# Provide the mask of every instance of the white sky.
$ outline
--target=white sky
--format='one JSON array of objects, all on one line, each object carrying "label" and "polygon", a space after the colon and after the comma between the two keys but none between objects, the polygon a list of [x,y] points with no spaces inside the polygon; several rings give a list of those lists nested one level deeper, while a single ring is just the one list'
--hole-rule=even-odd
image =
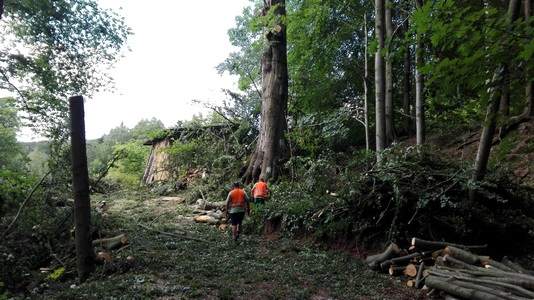
[{"label": "white sky", "polygon": [[[237,79],[226,75],[222,76],[217,73],[215,66],[222,62],[234,48],[229,43],[227,32],[235,23],[235,18],[249,2],[248,0],[196,0],[192,1],[174,0],[154,0],[150,1],[130,0],[99,0],[104,7],[119,9],[133,33],[128,42],[131,51],[125,53],[125,57],[120,60],[112,74],[116,83],[116,91],[99,94],[86,101],[86,139],[98,138],[123,122],[127,127],[132,127],[141,119],[155,117],[163,121],[166,126],[172,126],[179,120],[186,120],[204,110],[201,106],[191,104],[192,99],[205,100],[217,104],[223,97],[222,88],[236,88]],[[24,130],[19,139],[26,140],[36,139]]]}]

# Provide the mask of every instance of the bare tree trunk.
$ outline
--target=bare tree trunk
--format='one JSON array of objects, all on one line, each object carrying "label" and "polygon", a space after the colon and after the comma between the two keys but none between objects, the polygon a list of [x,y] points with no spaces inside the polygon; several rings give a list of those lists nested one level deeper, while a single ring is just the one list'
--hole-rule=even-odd
[{"label": "bare tree trunk", "polygon": [[[416,70],[415,68],[416,91],[416,103],[415,107],[416,111],[416,141],[417,145],[421,145],[425,143],[425,118],[424,95],[423,96],[424,89],[424,80],[423,76],[420,72],[420,68],[424,65],[423,54],[423,45],[420,34],[417,32],[417,38],[415,56]],[[423,4],[423,0],[415,0],[417,10],[420,9]]]},{"label": "bare tree trunk", "polygon": [[90,230],[91,219],[90,212],[89,183],[87,164],[84,116],[84,110],[83,97],[78,96],[69,98],[71,129],[72,179],[72,185],[74,197],[75,237],[78,275],[80,281],[85,281],[94,268],[94,256],[93,249],[91,245]]},{"label": "bare tree trunk", "polygon": [[[526,78],[527,82],[526,87],[526,98],[527,104],[526,111],[526,115],[530,117],[534,117],[534,106],[533,93],[534,91],[532,77],[528,74],[530,74],[530,70],[527,64],[526,71]],[[529,21],[528,20],[531,15],[531,8],[532,4],[531,1],[533,0],[524,0],[524,16],[526,21]]]},{"label": "bare tree trunk", "polygon": [[4,12],[4,0],[0,0],[0,18],[1,20]]},{"label": "bare tree trunk", "polygon": [[383,54],[384,44],[384,15],[385,13],[384,8],[385,0],[375,0],[375,33],[378,45],[375,55],[375,95],[376,139],[377,162],[381,162],[381,156],[380,152],[384,150],[386,145],[385,111],[385,83],[384,72],[385,70]]},{"label": "bare tree trunk", "polygon": [[385,26],[387,46],[387,50],[385,62],[385,119],[386,127],[386,143],[389,144],[394,140],[395,136],[394,128],[393,103],[393,77],[392,62],[391,47],[393,35],[392,14],[392,1],[386,0],[385,3]]},{"label": "bare tree trunk", "polygon": [[509,116],[510,110],[510,75],[509,66],[504,64],[503,69],[503,85],[502,92],[499,109],[500,113],[505,116]]},{"label": "bare tree trunk", "polygon": [[[411,74],[411,59],[410,46],[408,42],[405,49],[404,58],[404,69],[403,92],[403,106],[404,118],[405,122],[404,124],[405,130],[407,135],[411,135],[413,131],[412,126],[413,121],[411,117],[412,115],[411,106],[412,102],[411,97],[411,80],[410,82]],[[405,27],[405,31],[409,31],[409,25],[408,20],[406,20]]]},{"label": "bare tree trunk", "polygon": [[285,115],[287,107],[288,89],[287,53],[286,30],[286,26],[282,20],[286,13],[285,6],[285,0],[272,0],[265,2],[264,14],[274,8],[274,14],[277,19],[276,25],[266,34],[267,43],[267,47],[263,54],[262,61],[262,100],[260,132],[255,151],[252,156],[248,168],[244,175],[244,182],[250,182],[260,177],[267,179],[272,178],[276,178],[276,167],[281,153],[281,141],[285,127]]},{"label": "bare tree trunk", "polygon": [[364,124],[365,130],[366,150],[369,151],[370,149],[370,135],[369,120],[368,106],[369,108],[368,101],[368,86],[369,78],[368,55],[368,33],[367,20],[367,16],[368,15],[364,14],[364,32],[365,36],[364,37],[365,42],[364,51],[364,78],[363,82],[364,90]]},{"label": "bare tree trunk", "polygon": [[[491,149],[494,134],[497,123],[497,116],[503,89],[504,70],[504,66],[501,66],[495,73],[492,80],[492,84],[490,92],[489,102],[480,140],[475,162],[475,166],[472,178],[474,181],[478,181],[484,178]],[[519,17],[520,0],[509,0],[508,17],[510,24]],[[470,193],[470,198],[474,200],[474,192],[472,189]]]}]

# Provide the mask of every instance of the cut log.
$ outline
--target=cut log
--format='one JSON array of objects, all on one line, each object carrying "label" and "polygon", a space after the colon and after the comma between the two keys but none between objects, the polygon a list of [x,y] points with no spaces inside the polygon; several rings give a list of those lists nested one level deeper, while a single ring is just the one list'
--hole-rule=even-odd
[{"label": "cut log", "polygon": [[[482,263],[485,267],[488,267],[500,270],[507,272],[517,272],[517,271],[510,267],[504,264],[497,261],[490,259],[486,259],[488,260],[483,260]],[[521,273],[523,272],[518,272]]]},{"label": "cut log", "polygon": [[126,235],[127,234],[120,234],[120,235],[113,237],[94,240],[92,242],[92,246],[95,247],[100,247],[107,250],[112,250],[117,249],[123,246],[128,244],[128,239]]},{"label": "cut log", "polygon": [[424,285],[424,279],[423,274],[425,269],[425,265],[424,262],[421,262],[418,268],[415,283],[415,288],[419,289],[420,288]]},{"label": "cut log", "polygon": [[444,272],[441,270],[438,271],[434,269],[429,271],[429,275],[437,276],[441,277],[458,279],[459,280],[481,284],[495,286],[497,286],[513,292],[518,295],[529,298],[534,299],[534,292],[528,290],[518,285],[514,284],[516,282],[512,279],[504,278],[490,278],[486,279],[483,277],[470,277],[459,272]]},{"label": "cut log", "polygon": [[403,272],[404,275],[411,277],[416,277],[418,272],[418,269],[416,265],[412,264],[408,264],[405,268]]},{"label": "cut log", "polygon": [[387,260],[397,255],[401,252],[401,250],[395,243],[391,243],[386,249],[384,252],[378,254],[372,255],[367,257],[365,261],[368,266],[372,269],[378,269],[380,265],[383,261]]},{"label": "cut log", "polygon": [[112,261],[112,257],[110,253],[105,251],[99,251],[95,257],[95,261],[98,263],[109,263]]},{"label": "cut log", "polygon": [[389,275],[394,276],[399,276],[403,274],[405,270],[405,267],[403,266],[390,266],[388,271]]},{"label": "cut log", "polygon": [[457,248],[466,249],[484,249],[488,246],[486,245],[463,245],[446,242],[430,241],[425,240],[416,238],[414,237],[411,244],[413,246],[419,251],[424,250],[436,250],[444,248],[448,246],[452,246]]},{"label": "cut log", "polygon": [[448,255],[469,264],[473,264],[474,265],[479,263],[480,261],[480,257],[468,251],[452,246],[447,246],[443,251],[444,256]]},{"label": "cut log", "polygon": [[502,300],[502,298],[486,292],[484,291],[473,289],[463,287],[453,283],[443,278],[436,276],[430,276],[426,278],[425,283],[428,287],[443,291],[448,294],[458,297],[475,300]]},{"label": "cut log", "polygon": [[408,280],[406,283],[407,286],[410,287],[415,287],[415,281],[413,280]]},{"label": "cut log", "polygon": [[200,216],[196,216],[193,218],[195,222],[200,223],[205,223],[214,225],[218,223],[218,220],[211,216],[207,215],[202,215]]},{"label": "cut log", "polygon": [[413,259],[418,258],[422,256],[421,253],[417,252],[408,255],[389,259],[385,261],[380,264],[380,268],[383,270],[388,270],[391,265],[400,265],[398,266],[406,265],[412,261]]},{"label": "cut log", "polygon": [[443,257],[443,262],[444,262],[446,266],[460,268],[470,270],[478,270],[478,267],[472,265],[464,262],[465,261],[462,261],[450,256],[448,254],[444,256]]},{"label": "cut log", "polygon": [[503,299],[510,300],[528,300],[529,298],[522,297],[513,295],[509,292],[504,291],[483,285],[476,284],[471,282],[467,282],[459,280],[452,280],[454,281],[450,281],[450,282],[462,287],[467,288],[472,290],[481,291],[500,297]]},{"label": "cut log", "polygon": [[517,264],[513,262],[507,257],[506,256],[502,259],[502,263],[509,267],[515,271],[520,273],[533,275],[533,271],[528,270]]}]

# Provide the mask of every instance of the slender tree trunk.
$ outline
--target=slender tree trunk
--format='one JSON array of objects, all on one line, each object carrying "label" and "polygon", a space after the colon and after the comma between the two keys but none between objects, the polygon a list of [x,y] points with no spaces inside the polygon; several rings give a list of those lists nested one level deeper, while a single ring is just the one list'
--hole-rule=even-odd
[{"label": "slender tree trunk", "polygon": [[[424,80],[423,76],[420,72],[420,68],[423,67],[424,62],[423,57],[423,44],[421,39],[421,35],[417,32],[417,38],[415,56],[415,62],[416,66],[415,70],[416,92],[416,102],[415,106],[416,114],[416,141],[417,145],[421,145],[425,143],[425,119],[424,92]],[[420,9],[423,4],[423,0],[415,0],[417,10]]]},{"label": "slender tree trunk", "polygon": [[285,114],[287,109],[288,87],[286,26],[281,20],[286,13],[285,6],[285,0],[273,0],[265,2],[264,12],[266,13],[274,8],[274,14],[277,19],[276,25],[266,34],[267,43],[267,47],[263,54],[262,61],[262,102],[260,131],[256,149],[252,156],[248,167],[244,177],[244,182],[250,182],[260,177],[267,179],[272,178],[276,178],[276,167],[281,154],[281,141],[285,127]]},{"label": "slender tree trunk", "polygon": [[[412,126],[413,121],[411,117],[412,115],[412,111],[411,107],[412,103],[411,96],[411,81],[410,79],[412,75],[411,70],[411,58],[410,45],[411,44],[407,43],[404,55],[404,69],[403,92],[403,103],[404,121],[405,119],[404,125],[406,134],[410,136],[413,131]],[[406,20],[405,27],[405,31],[409,30],[408,20]]]},{"label": "slender tree trunk", "polygon": [[368,101],[368,86],[369,78],[368,55],[368,33],[367,20],[367,16],[368,15],[364,14],[364,35],[365,33],[364,39],[365,43],[364,48],[364,78],[363,82],[364,92],[364,124],[365,130],[366,150],[369,151],[370,149],[370,136],[369,119],[368,106],[369,108]]},{"label": "slender tree trunk", "polygon": [[[534,117],[534,104],[533,95],[534,91],[532,78],[530,75],[530,69],[527,64],[526,71],[526,82],[527,80],[526,89],[526,102],[527,100],[526,115],[529,117]],[[524,13],[525,21],[529,21],[528,20],[531,15],[532,4],[531,1],[533,0],[524,0]]]},{"label": "slender tree trunk", "polygon": [[386,130],[386,143],[389,144],[393,141],[395,137],[394,124],[394,117],[393,113],[394,109],[393,102],[393,77],[392,62],[391,47],[393,35],[392,12],[392,1],[386,0],[385,3],[385,26],[387,46],[387,50],[385,62],[385,108]]},{"label": "slender tree trunk", "polygon": [[1,20],[4,12],[4,0],[0,0],[0,18]]},{"label": "slender tree trunk", "polygon": [[381,156],[380,152],[384,150],[386,145],[385,111],[385,83],[384,72],[385,70],[383,54],[384,44],[384,15],[385,13],[384,8],[385,0],[375,0],[375,31],[376,39],[378,42],[378,46],[375,55],[375,112],[376,122],[375,126],[376,128],[376,141],[377,161],[381,163]]},{"label": "slender tree trunk", "polygon": [[[492,142],[497,122],[497,117],[503,90],[504,88],[503,84],[505,70],[505,66],[501,66],[495,73],[492,80],[492,84],[490,92],[489,102],[485,119],[483,126],[478,149],[472,178],[475,182],[483,179],[487,169],[487,164],[491,150]],[[520,0],[509,0],[508,17],[510,24],[519,17]],[[474,192],[473,189],[470,193],[470,198],[474,200]]]},{"label": "slender tree trunk", "polygon": [[509,116],[510,110],[510,75],[509,66],[504,64],[503,69],[503,85],[502,92],[499,109],[500,113],[504,116]]},{"label": "slender tree trunk", "polygon": [[87,164],[83,99],[80,95],[69,99],[71,127],[72,181],[72,185],[74,197],[75,237],[75,241],[77,261],[77,265],[79,280],[83,282],[93,270],[94,266],[94,255],[91,243],[90,234],[90,209],[89,184]]}]

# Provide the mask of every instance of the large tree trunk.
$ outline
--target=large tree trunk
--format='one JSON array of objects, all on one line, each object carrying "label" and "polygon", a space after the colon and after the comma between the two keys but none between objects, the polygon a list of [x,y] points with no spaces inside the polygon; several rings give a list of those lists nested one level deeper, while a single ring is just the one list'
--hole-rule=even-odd
[{"label": "large tree trunk", "polygon": [[[403,91],[403,103],[404,123],[405,131],[407,135],[411,135],[413,131],[412,127],[413,121],[411,117],[412,115],[412,111],[411,104],[412,106],[411,93],[411,58],[410,45],[411,44],[407,43],[404,55],[404,68]],[[406,32],[409,30],[409,22],[407,19],[405,22],[404,28]]]},{"label": "large tree trunk", "polygon": [[392,12],[391,6],[393,1],[387,0],[385,2],[385,24],[387,47],[387,51],[385,63],[385,105],[386,139],[386,143],[389,144],[393,141],[395,137],[394,126],[394,118],[393,113],[394,109],[393,104],[393,78],[392,61],[391,48],[393,35]]},{"label": "large tree trunk", "polygon": [[376,142],[377,160],[380,164],[381,158],[381,154],[379,153],[385,149],[386,141],[385,114],[385,83],[384,72],[385,70],[383,54],[384,44],[384,16],[385,12],[384,8],[385,0],[375,0],[375,31],[376,39],[378,42],[378,46],[375,55],[375,109],[376,125],[375,123],[376,131]]},{"label": "large tree trunk", "polygon": [[94,255],[90,237],[90,209],[89,186],[87,163],[84,116],[84,110],[83,97],[77,96],[69,98],[71,129],[71,144],[72,166],[72,186],[74,198],[75,236],[75,242],[78,274],[80,281],[85,281],[94,268]]},{"label": "large tree trunk", "polygon": [[[480,140],[475,162],[475,166],[472,178],[474,181],[478,181],[484,178],[491,149],[494,134],[497,123],[497,116],[503,89],[504,89],[504,82],[505,66],[501,66],[495,73],[492,80],[489,102]],[[508,19],[510,24],[519,17],[520,0],[510,0],[508,11]],[[474,199],[474,190],[470,190],[470,198]]]},{"label": "large tree trunk", "polygon": [[364,78],[363,82],[364,92],[364,124],[365,130],[366,150],[369,151],[370,149],[370,137],[369,118],[369,114],[368,110],[369,106],[368,101],[368,90],[369,76],[368,53],[368,33],[367,20],[367,16],[368,15],[364,14],[364,35],[365,33],[364,40]]},{"label": "large tree trunk", "polygon": [[[423,45],[420,34],[417,32],[417,38],[415,56],[416,69],[415,70],[416,92],[416,141],[417,145],[421,145],[425,143],[425,118],[424,95],[423,96],[424,89],[424,80],[423,76],[420,72],[420,68],[423,67],[424,62],[423,57]],[[423,4],[423,0],[415,0],[417,10],[420,9]]]},{"label": "large tree trunk", "polygon": [[267,179],[277,177],[276,168],[281,152],[281,141],[285,127],[285,116],[287,107],[288,89],[287,53],[286,30],[286,26],[281,19],[286,14],[285,5],[285,0],[272,0],[265,2],[264,12],[266,13],[274,8],[274,14],[278,20],[274,26],[266,33],[267,47],[263,54],[262,61],[262,100],[260,132],[256,147],[244,176],[244,182],[250,182],[260,177]]}]

